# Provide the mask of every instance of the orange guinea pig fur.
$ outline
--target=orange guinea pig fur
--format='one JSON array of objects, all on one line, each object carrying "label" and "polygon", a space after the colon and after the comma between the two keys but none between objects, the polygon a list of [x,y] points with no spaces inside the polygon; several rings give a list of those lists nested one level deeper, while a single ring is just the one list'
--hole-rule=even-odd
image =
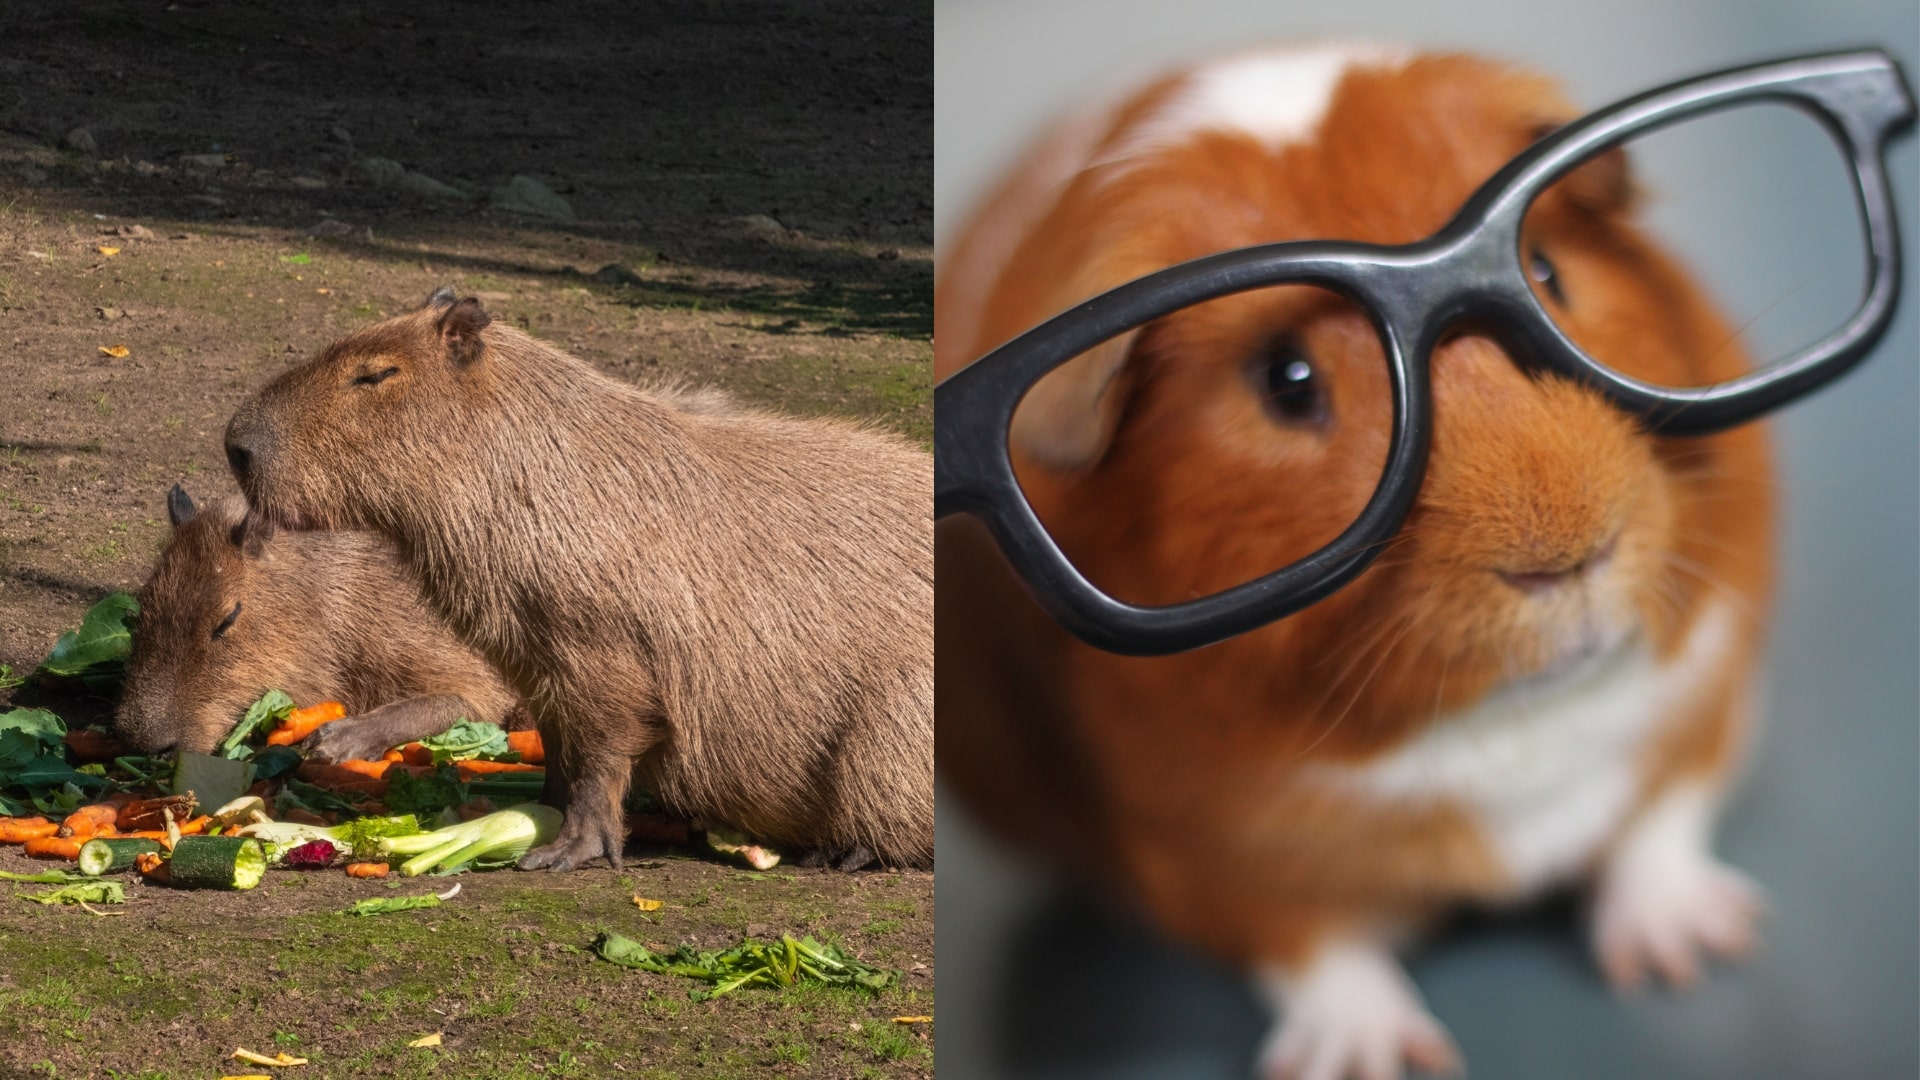
[{"label": "orange guinea pig fur", "polygon": [[[1754,889],[1710,854],[1710,830],[1748,732],[1772,573],[1771,464],[1760,425],[1690,441],[1657,439],[1588,389],[1522,372],[1490,339],[1462,332],[1433,355],[1434,439],[1425,485],[1401,535],[1357,582],[1296,616],[1210,648],[1153,660],[1108,655],[1067,638],[1025,598],[974,523],[942,524],[938,549],[938,757],[943,773],[991,831],[1125,894],[1169,932],[1249,971],[1282,1016],[1261,1057],[1267,1074],[1384,1075],[1458,1065],[1457,1049],[1395,962],[1392,947],[1458,904],[1508,904],[1569,883],[1591,889],[1595,956],[1613,983],[1694,980],[1704,959],[1750,948],[1761,907]],[[1177,73],[1055,128],[1019,163],[942,252],[936,295],[936,370],[942,377],[1047,316],[1139,275],[1211,252],[1288,239],[1413,242],[1443,225],[1471,191],[1536,137],[1580,113],[1544,78],[1471,57],[1317,45],[1243,54]],[[1158,604],[1217,591],[1307,554],[1353,518],[1374,489],[1391,410],[1378,340],[1360,310],[1329,294],[1298,288],[1247,293],[1176,313],[1083,355],[1042,380],[1017,412],[1011,438],[1022,485],[1070,559],[1121,599]],[[1630,164],[1618,150],[1580,168],[1536,203],[1523,242],[1548,272],[1539,294],[1577,343],[1640,378],[1694,386],[1734,377],[1748,361],[1700,289],[1636,226]],[[1305,360],[1312,376],[1278,396],[1270,368]]]}]

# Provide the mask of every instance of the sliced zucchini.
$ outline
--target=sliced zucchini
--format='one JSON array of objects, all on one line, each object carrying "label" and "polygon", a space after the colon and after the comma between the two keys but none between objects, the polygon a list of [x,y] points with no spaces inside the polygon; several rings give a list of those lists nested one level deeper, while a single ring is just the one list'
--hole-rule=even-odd
[{"label": "sliced zucchini", "polygon": [[234,836],[185,836],[175,845],[169,862],[171,883],[175,887],[243,890],[256,887],[268,866],[262,844],[256,839]]},{"label": "sliced zucchini", "polygon": [[97,838],[88,841],[81,847],[78,858],[78,867],[83,874],[95,877],[134,869],[135,856],[147,852],[160,852],[164,849],[156,841],[140,838]]}]

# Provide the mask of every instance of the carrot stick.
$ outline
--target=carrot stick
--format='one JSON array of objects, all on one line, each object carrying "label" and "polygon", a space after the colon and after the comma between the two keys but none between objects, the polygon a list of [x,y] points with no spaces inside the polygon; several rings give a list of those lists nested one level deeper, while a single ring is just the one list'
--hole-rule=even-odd
[{"label": "carrot stick", "polygon": [[390,870],[388,863],[370,862],[368,863],[351,863],[346,866],[346,873],[350,876],[358,878],[381,878],[387,876]]},{"label": "carrot stick", "polygon": [[383,753],[381,760],[388,762],[404,762],[406,756],[397,748],[395,749],[389,749]]},{"label": "carrot stick", "polygon": [[36,858],[77,860],[79,852],[85,841],[79,838],[49,836],[27,841],[23,850],[27,856]]},{"label": "carrot stick", "polygon": [[197,835],[203,833],[211,822],[211,817],[204,815],[180,824],[179,828],[181,835]]},{"label": "carrot stick", "polygon": [[68,731],[64,738],[65,746],[78,760],[84,763],[109,761],[126,752],[126,746],[109,732],[88,728],[76,728]]},{"label": "carrot stick", "polygon": [[0,818],[0,843],[11,844],[21,844],[33,840],[56,835],[61,826],[43,817]]},{"label": "carrot stick", "polygon": [[407,764],[417,766],[433,766],[433,755],[431,749],[420,743],[416,742],[407,744],[399,749],[403,759]]},{"label": "carrot stick", "polygon": [[140,830],[118,834],[124,838],[132,838],[145,839],[164,842],[169,839],[169,834],[164,830]]},{"label": "carrot stick", "polygon": [[346,717],[345,708],[341,703],[330,701],[291,711],[283,722],[270,733],[267,740],[269,745],[291,745],[302,741],[323,725]]},{"label": "carrot stick", "polygon": [[112,828],[119,814],[119,809],[109,803],[99,803],[80,807],[67,816],[61,825],[61,835],[72,837],[90,838],[103,828]]},{"label": "carrot stick", "polygon": [[544,772],[544,766],[520,763],[499,762],[476,760],[454,762],[461,780],[470,779],[481,775],[507,773]]},{"label": "carrot stick", "polygon": [[523,763],[536,764],[544,762],[544,750],[540,735],[537,730],[508,732],[506,737],[509,748],[519,754]]},{"label": "carrot stick", "polygon": [[296,776],[303,781],[328,788],[380,778],[388,767],[388,763],[352,761],[331,764],[309,760],[297,767]]}]

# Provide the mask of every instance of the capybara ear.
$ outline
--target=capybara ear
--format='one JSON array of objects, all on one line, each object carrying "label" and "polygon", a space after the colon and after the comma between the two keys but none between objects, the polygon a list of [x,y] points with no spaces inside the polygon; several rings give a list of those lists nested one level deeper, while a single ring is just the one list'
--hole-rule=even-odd
[{"label": "capybara ear", "polygon": [[176,528],[191,520],[196,512],[196,507],[190,496],[177,482],[169,491],[167,501],[170,524]]},{"label": "capybara ear", "polygon": [[457,301],[457,295],[452,286],[448,285],[442,285],[437,288],[428,296],[423,305],[424,308],[433,309],[443,309],[451,306]]},{"label": "capybara ear", "polygon": [[492,322],[478,299],[470,296],[459,300],[441,314],[437,323],[442,341],[454,361],[462,366],[470,364],[479,359],[485,349],[479,333]]},{"label": "capybara ear", "polygon": [[259,558],[264,549],[264,545],[273,538],[276,529],[272,521],[250,510],[242,520],[233,527],[230,533],[230,542],[248,558]]}]

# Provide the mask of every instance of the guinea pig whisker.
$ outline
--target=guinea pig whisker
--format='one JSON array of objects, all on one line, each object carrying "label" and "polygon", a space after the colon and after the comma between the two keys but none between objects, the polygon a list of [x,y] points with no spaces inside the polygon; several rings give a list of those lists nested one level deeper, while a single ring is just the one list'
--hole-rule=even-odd
[{"label": "guinea pig whisker", "polygon": [[[1400,629],[1393,639],[1380,653],[1374,664],[1341,711],[1314,740],[1296,754],[1294,758],[1302,758],[1309,754],[1338,728],[1351,713],[1359,699],[1378,677],[1386,662],[1415,626],[1419,625],[1421,612],[1439,586],[1431,586],[1420,603],[1409,607],[1399,616]],[[1323,711],[1331,693],[1324,696],[1318,711]]]}]

